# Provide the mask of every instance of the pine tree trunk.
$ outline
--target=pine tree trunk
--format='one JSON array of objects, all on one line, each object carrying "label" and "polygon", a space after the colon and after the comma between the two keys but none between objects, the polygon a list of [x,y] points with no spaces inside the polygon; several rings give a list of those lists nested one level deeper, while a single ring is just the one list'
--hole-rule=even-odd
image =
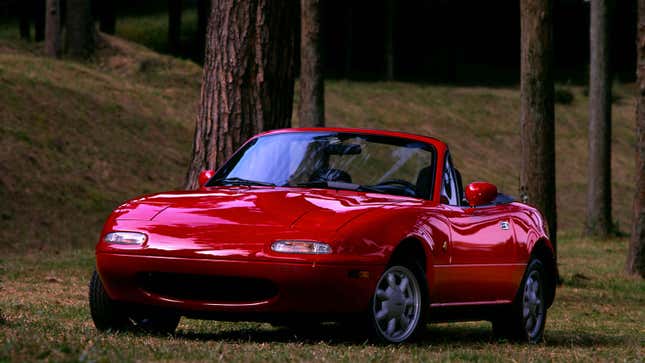
[{"label": "pine tree trunk", "polygon": [[168,46],[171,53],[177,53],[180,49],[181,24],[182,10],[182,0],[168,0]]},{"label": "pine tree trunk", "polygon": [[29,2],[24,0],[18,2],[19,22],[19,31],[21,39],[29,41],[30,39],[30,24],[31,16]]},{"label": "pine tree trunk", "polygon": [[61,53],[61,49],[60,14],[60,0],[47,0],[46,17],[45,46],[45,54],[50,57],[59,58]]},{"label": "pine tree trunk", "polygon": [[298,113],[299,123],[300,127],[324,127],[324,79],[322,73],[320,30],[320,4],[319,0],[301,0],[301,22],[300,71],[299,94],[300,100]]},{"label": "pine tree trunk", "polygon": [[99,30],[104,33],[114,35],[116,28],[116,15],[115,0],[99,0]]},{"label": "pine tree trunk", "polygon": [[645,0],[638,0],[637,56],[637,79],[638,87],[636,121],[636,140],[637,144],[636,153],[636,190],[634,199],[633,212],[632,230],[626,269],[628,273],[639,275],[645,279]]},{"label": "pine tree trunk", "polygon": [[353,59],[353,5],[352,1],[348,1],[346,4],[347,7],[345,15],[345,30],[346,28],[345,44],[344,74],[345,78],[349,78],[351,75]]},{"label": "pine tree trunk", "polygon": [[610,28],[611,0],[591,0],[590,35],[590,63],[589,96],[589,160],[587,198],[587,218],[585,228],[585,234],[590,236],[605,237],[612,231],[611,202],[611,81],[610,58]]},{"label": "pine tree trunk", "polygon": [[555,174],[554,113],[554,88],[552,71],[553,51],[552,29],[553,25],[552,10],[552,0],[520,0],[521,26],[521,108],[520,112],[521,144],[520,193],[523,202],[533,205],[545,216],[549,228],[551,241],[555,249],[557,242],[557,228]]},{"label": "pine tree trunk", "polygon": [[394,30],[395,4],[394,0],[386,0],[386,8],[385,45],[385,66],[386,70],[385,75],[385,79],[389,81],[394,81],[394,45],[393,34]]},{"label": "pine tree trunk", "polygon": [[195,189],[200,171],[206,169],[215,169],[220,166],[250,137],[265,130],[289,127],[293,105],[295,40],[298,4],[293,0],[287,2],[268,0],[252,0],[241,2],[233,0],[214,0],[213,12],[218,14],[209,20],[200,107],[196,125],[192,157],[185,185],[187,189]]},{"label": "pine tree trunk", "polygon": [[66,0],[66,36],[67,52],[71,57],[78,58],[88,58],[95,52],[95,42],[96,32],[91,12],[91,4],[90,0]]},{"label": "pine tree trunk", "polygon": [[45,37],[45,20],[46,4],[46,0],[36,0],[34,10],[34,24],[35,34],[34,38],[36,42],[44,41]]},{"label": "pine tree trunk", "polygon": [[199,60],[203,60],[206,44],[206,34],[208,22],[211,11],[211,0],[198,0],[197,5],[198,21],[197,25],[196,44],[196,48],[198,51]]}]

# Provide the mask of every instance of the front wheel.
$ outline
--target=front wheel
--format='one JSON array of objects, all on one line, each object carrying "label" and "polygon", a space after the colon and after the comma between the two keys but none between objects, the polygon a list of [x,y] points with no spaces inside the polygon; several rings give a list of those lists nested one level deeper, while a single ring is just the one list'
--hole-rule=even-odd
[{"label": "front wheel", "polygon": [[131,305],[127,305],[113,300],[108,296],[99,277],[98,273],[94,270],[89,286],[89,298],[90,312],[96,328],[101,331],[119,331],[138,330],[154,334],[172,334],[176,329],[180,320],[180,315],[149,307],[139,307]]},{"label": "front wheel", "polygon": [[375,292],[370,305],[369,318],[373,335],[378,339],[387,343],[401,343],[413,337],[424,324],[424,311],[427,300],[425,292],[425,279],[422,270],[412,264],[408,266],[400,265],[394,265],[386,269],[377,283]]},{"label": "front wheel", "polygon": [[532,344],[538,343],[542,341],[546,321],[547,313],[545,297],[545,271],[542,262],[538,259],[533,259],[529,264],[526,271],[518,293],[508,315],[499,317],[493,321],[493,330],[496,335],[514,340],[528,342]]}]

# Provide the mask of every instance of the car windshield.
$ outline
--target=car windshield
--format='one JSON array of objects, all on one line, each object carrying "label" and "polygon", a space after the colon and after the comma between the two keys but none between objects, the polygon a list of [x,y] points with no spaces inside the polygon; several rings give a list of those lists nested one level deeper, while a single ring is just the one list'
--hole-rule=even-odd
[{"label": "car windshield", "polygon": [[249,142],[226,163],[209,182],[206,186],[225,185],[262,185],[346,189],[408,196],[428,199],[432,188],[435,154],[432,146],[421,142],[400,138],[357,133],[321,132],[287,132],[259,137]]}]

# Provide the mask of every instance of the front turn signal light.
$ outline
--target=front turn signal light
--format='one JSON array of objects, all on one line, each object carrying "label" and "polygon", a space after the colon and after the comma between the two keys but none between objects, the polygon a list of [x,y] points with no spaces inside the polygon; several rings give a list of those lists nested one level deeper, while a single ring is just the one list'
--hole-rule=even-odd
[{"label": "front turn signal light", "polygon": [[322,242],[307,241],[287,240],[273,242],[271,246],[271,250],[275,252],[283,253],[302,254],[328,254],[332,253],[332,249],[330,245]]},{"label": "front turn signal light", "polygon": [[137,232],[110,232],[105,235],[103,239],[104,242],[111,244],[139,245],[141,245],[146,242],[147,238],[146,234]]}]

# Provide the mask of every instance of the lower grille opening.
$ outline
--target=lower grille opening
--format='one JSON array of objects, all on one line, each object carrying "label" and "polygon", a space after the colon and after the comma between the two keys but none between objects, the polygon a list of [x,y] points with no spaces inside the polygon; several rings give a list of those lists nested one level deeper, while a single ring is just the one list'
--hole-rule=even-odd
[{"label": "lower grille opening", "polygon": [[278,290],[274,283],[265,279],[242,277],[214,276],[155,272],[145,272],[138,275],[140,287],[149,292],[171,298],[190,300],[221,302],[251,302],[267,300],[277,295]]}]

